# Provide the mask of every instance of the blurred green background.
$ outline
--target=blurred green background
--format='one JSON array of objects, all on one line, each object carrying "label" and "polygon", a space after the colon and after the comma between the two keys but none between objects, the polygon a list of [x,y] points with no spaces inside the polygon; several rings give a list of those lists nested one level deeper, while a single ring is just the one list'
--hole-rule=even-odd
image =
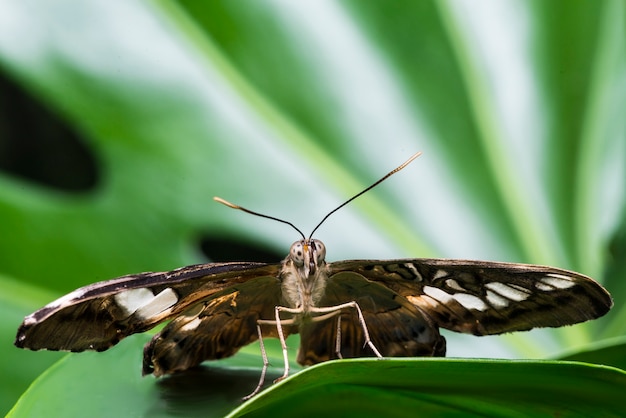
[{"label": "blurred green background", "polygon": [[195,1],[3,0],[0,8],[0,412],[8,411],[28,385],[61,355],[21,351],[11,345],[22,317],[75,287],[129,273],[165,270],[203,261],[248,260],[280,261],[298,234],[282,225],[233,211],[211,201],[214,195],[294,223],[306,233],[333,208],[420,150],[424,154],[407,169],[332,216],[315,235],[326,243],[329,259],[423,257],[465,258],[545,264],[580,271],[605,284],[615,299],[615,308],[603,319],[574,327],[484,338],[446,334],[450,357],[544,358],[626,333],[626,258],[626,69],[625,2],[620,0],[506,1],[293,1]]}]

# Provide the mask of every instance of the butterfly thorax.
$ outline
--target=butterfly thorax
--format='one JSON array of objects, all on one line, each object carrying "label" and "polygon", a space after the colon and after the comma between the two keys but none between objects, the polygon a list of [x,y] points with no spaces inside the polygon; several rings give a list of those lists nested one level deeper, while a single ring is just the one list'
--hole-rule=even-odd
[{"label": "butterfly thorax", "polygon": [[325,257],[326,250],[324,245],[321,241],[313,239],[303,239],[292,244],[289,254],[283,262],[280,276],[282,283],[282,295],[286,305],[293,308],[302,308],[306,316],[309,308],[317,306],[323,295],[326,286],[327,276]]}]

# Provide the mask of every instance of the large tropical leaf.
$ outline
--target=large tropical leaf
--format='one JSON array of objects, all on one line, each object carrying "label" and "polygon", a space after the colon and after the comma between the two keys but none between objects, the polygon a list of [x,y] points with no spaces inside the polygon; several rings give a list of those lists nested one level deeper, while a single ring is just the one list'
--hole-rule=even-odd
[{"label": "large tropical leaf", "polygon": [[[233,410],[233,416],[370,416],[404,417],[409,412],[429,416],[613,416],[623,416],[623,391],[626,386],[626,371],[610,367],[570,362],[505,360],[423,359],[349,360],[322,364],[308,369],[260,394],[251,401],[242,404],[241,398],[256,386],[259,372],[241,367],[250,366],[257,357],[246,353],[238,354],[236,358],[156,381],[152,377],[141,378],[134,368],[141,362],[141,346],[146,339],[141,336],[134,336],[121,343],[126,349],[119,353],[84,353],[66,358],[42,374],[12,410],[11,417],[32,416],[137,416],[178,417],[182,416],[221,417]],[[272,371],[270,378],[278,376],[277,371]]]}]

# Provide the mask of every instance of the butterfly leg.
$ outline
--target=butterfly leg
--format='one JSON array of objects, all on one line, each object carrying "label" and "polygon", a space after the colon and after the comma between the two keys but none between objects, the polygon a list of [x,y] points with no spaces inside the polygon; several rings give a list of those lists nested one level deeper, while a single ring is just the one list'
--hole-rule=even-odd
[{"label": "butterfly leg", "polygon": [[[338,312],[343,309],[352,308],[356,310],[358,317],[359,323],[362,328],[365,341],[364,346],[366,345],[370,347],[370,348],[379,359],[383,357],[379,351],[375,346],[371,340],[367,326],[361,310],[357,302],[353,301],[342,304],[329,307],[313,307],[309,309],[313,313],[321,313]],[[338,337],[338,345],[340,345],[340,334]]]},{"label": "butterfly leg", "polygon": [[300,314],[304,311],[300,308],[289,308],[281,306],[275,306],[275,320],[258,320],[257,325],[274,325],[277,327],[277,331],[282,350],[284,362],[284,374],[273,381],[275,383],[280,381],[288,376],[290,369],[285,334],[284,336],[283,325],[293,325],[297,320],[293,318],[284,320],[280,318],[280,312],[285,312],[293,314]]},{"label": "butterfly leg", "polygon": [[337,320],[336,341],[335,352],[337,356],[337,358],[342,359],[343,357],[341,353],[341,340],[342,342],[341,333],[341,315],[338,315]]},{"label": "butterfly leg", "polygon": [[275,306],[275,320],[283,354],[284,364],[284,372],[283,376],[279,377],[274,381],[275,383],[280,381],[287,377],[290,369],[286,341],[283,330],[282,325],[292,324],[296,321],[292,318],[287,320],[281,320],[280,316],[280,312],[285,312],[295,314],[300,314],[304,311],[300,308],[291,308],[280,306]]},{"label": "butterfly leg", "polygon": [[257,330],[259,338],[259,343],[263,361],[263,366],[260,378],[258,383],[255,389],[249,394],[242,398],[245,401],[251,398],[257,394],[260,390],[264,383],[267,370],[269,366],[269,363],[264,345],[264,343],[260,324],[257,323]]}]

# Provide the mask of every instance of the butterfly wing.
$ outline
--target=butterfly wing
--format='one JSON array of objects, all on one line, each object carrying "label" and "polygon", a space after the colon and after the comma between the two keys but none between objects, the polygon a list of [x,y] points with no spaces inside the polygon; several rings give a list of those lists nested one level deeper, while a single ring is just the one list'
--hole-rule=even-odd
[{"label": "butterfly wing", "polygon": [[404,297],[431,317],[438,326],[455,331],[480,335],[498,334],[507,332],[528,330],[537,327],[556,327],[583,322],[606,314],[613,304],[610,294],[598,283],[586,276],[573,272],[556,268],[532,265],[461,260],[429,259],[406,259],[385,261],[357,260],[332,263],[328,266],[332,272],[353,271],[372,281],[383,285]]},{"label": "butterfly wing", "polygon": [[[274,307],[281,304],[281,282],[276,276],[265,276],[255,278],[246,282],[234,285],[203,300],[188,311],[169,322],[161,332],[154,336],[151,342],[145,346],[143,373],[158,376],[184,370],[197,365],[204,361],[228,357],[234,354],[242,347],[258,339],[257,320],[274,318]],[[262,328],[264,337],[277,337],[276,325],[267,325]],[[291,327],[284,326],[285,336],[290,334]]]},{"label": "butterfly wing", "polygon": [[[445,339],[439,334],[437,326],[420,309],[387,287],[368,280],[358,273],[347,271],[330,276],[322,299],[318,306],[328,307],[339,305],[347,302],[356,301],[361,310],[373,344],[383,356],[393,357],[420,356],[445,356]],[[338,357],[337,352],[337,316],[318,322],[305,322],[300,325],[301,343],[297,361],[305,366]],[[340,311],[340,352],[342,358],[351,358],[375,355],[371,349],[365,346],[364,332],[355,309],[345,308]]]},{"label": "butterfly wing", "polygon": [[92,350],[103,351],[114,345],[123,338],[134,333],[145,331],[166,320],[181,313],[197,302],[229,287],[262,276],[277,276],[280,269],[280,264],[246,263],[235,262],[206,264],[189,266],[168,272],[135,274],[86,286],[64,296],[26,317],[18,330],[15,345],[21,348],[77,351]]}]

